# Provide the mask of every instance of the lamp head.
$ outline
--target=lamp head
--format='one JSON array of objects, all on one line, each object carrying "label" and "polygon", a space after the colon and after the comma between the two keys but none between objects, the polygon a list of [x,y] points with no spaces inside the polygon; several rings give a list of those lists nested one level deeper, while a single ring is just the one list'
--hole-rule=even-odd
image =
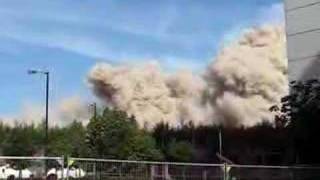
[{"label": "lamp head", "polygon": [[37,70],[31,69],[33,70],[28,70],[28,74],[40,74],[38,73],[43,74],[49,74],[49,71]]},{"label": "lamp head", "polygon": [[39,72],[36,70],[28,70],[28,74],[37,74]]}]

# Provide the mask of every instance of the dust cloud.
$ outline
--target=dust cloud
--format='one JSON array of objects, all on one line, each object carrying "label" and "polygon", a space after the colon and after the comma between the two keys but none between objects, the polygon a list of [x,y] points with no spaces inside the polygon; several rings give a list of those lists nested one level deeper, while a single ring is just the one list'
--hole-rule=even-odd
[{"label": "dust cloud", "polygon": [[162,71],[158,64],[152,63],[134,67],[124,66],[114,66],[103,63],[96,64],[89,73],[88,78],[89,84],[93,91],[106,105],[126,111],[130,115],[134,115],[141,127],[151,127],[160,122],[166,122],[172,126],[178,126],[184,123],[192,122],[196,125],[203,124],[221,124],[229,126],[251,126],[262,121],[272,121],[272,115],[268,110],[270,106],[279,103],[280,98],[286,94],[288,90],[287,83],[287,63],[285,45],[285,37],[284,28],[280,26],[272,26],[271,25],[251,29],[244,32],[241,38],[232,43],[227,47],[223,48],[208,66],[204,73],[197,75],[186,70],[171,74],[166,73]]}]

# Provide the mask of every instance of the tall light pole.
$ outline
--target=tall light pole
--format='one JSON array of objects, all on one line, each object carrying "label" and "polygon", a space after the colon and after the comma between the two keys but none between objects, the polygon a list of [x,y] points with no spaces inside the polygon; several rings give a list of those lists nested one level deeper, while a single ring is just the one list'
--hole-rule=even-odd
[{"label": "tall light pole", "polygon": [[94,108],[93,109],[93,119],[96,120],[97,112],[97,104],[95,102],[91,104],[90,103],[90,107]]},{"label": "tall light pole", "polygon": [[48,124],[49,116],[48,118],[49,112],[49,71],[37,70],[28,70],[28,74],[41,74],[46,76],[46,98],[45,115],[45,141],[44,156],[47,156],[48,144]]}]

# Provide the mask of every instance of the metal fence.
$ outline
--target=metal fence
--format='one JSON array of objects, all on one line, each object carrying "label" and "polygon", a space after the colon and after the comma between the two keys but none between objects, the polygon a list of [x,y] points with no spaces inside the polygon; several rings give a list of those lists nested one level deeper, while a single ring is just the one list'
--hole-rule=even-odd
[{"label": "metal fence", "polygon": [[320,167],[274,166],[248,165],[209,164],[193,163],[154,162],[146,161],[113,160],[107,159],[75,158],[69,158],[65,162],[63,157],[8,157],[0,156],[0,179],[48,179],[52,180],[61,179],[105,180],[316,180],[320,179]]},{"label": "metal fence", "polygon": [[192,180],[219,180],[223,179],[223,171],[224,165],[218,164],[183,163],[158,162],[142,161],[115,160],[99,159],[71,158],[69,160],[73,162],[73,165],[78,168],[83,169],[86,174],[84,179],[101,180],[109,179],[112,180]]},{"label": "metal fence", "polygon": [[94,180],[103,180],[107,179],[114,180],[320,180],[320,167],[282,166],[243,165],[213,164],[185,163],[157,162],[141,161],[114,160],[100,159],[70,158],[76,167],[83,169],[86,174],[83,179]]},{"label": "metal fence", "polygon": [[304,166],[306,167],[300,166],[273,166],[251,165],[229,165],[228,168],[227,179],[234,179],[239,180],[237,179],[260,180],[316,180],[320,179],[320,167],[316,167]]},{"label": "metal fence", "polygon": [[[62,157],[26,157],[4,156],[0,156],[0,179],[46,179],[48,174],[48,172],[54,172],[56,177],[56,175],[58,170],[62,168],[64,163],[64,158]],[[60,178],[64,175],[61,173]]]}]

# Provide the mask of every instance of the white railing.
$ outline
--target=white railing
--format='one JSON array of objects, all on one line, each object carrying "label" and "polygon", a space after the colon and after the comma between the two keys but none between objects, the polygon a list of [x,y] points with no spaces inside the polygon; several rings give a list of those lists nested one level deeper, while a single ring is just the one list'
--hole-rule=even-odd
[{"label": "white railing", "polygon": [[121,160],[105,159],[83,158],[70,158],[70,160],[74,162],[75,165],[85,170],[88,178],[96,180],[114,178],[112,179],[149,180],[172,180],[176,179],[187,180],[191,179],[200,180],[211,180],[248,179],[270,180],[311,179],[320,179],[320,167],[300,166],[277,166],[255,165],[222,164],[185,163],[175,162],[165,162],[143,161]]},{"label": "white railing", "polygon": [[182,180],[191,179],[203,180],[216,179],[223,179],[223,164],[215,164],[193,163],[167,162],[145,161],[122,160],[104,159],[82,158],[69,158],[69,162],[70,161],[74,162],[74,165],[83,169],[87,174],[87,178],[96,180],[101,179],[119,179],[124,180],[128,179],[133,180],[163,180],[184,179]]},{"label": "white railing", "polygon": [[16,179],[45,179],[49,177],[53,179],[70,179],[103,180],[107,179],[122,180],[198,180],[225,180],[252,179],[267,180],[320,179],[320,167],[300,166],[275,166],[253,165],[223,164],[186,163],[176,162],[139,161],[129,160],[100,159],[88,158],[78,158],[68,157],[66,163],[63,157],[28,157],[6,156],[0,156],[0,179],[6,179],[14,177]]}]

